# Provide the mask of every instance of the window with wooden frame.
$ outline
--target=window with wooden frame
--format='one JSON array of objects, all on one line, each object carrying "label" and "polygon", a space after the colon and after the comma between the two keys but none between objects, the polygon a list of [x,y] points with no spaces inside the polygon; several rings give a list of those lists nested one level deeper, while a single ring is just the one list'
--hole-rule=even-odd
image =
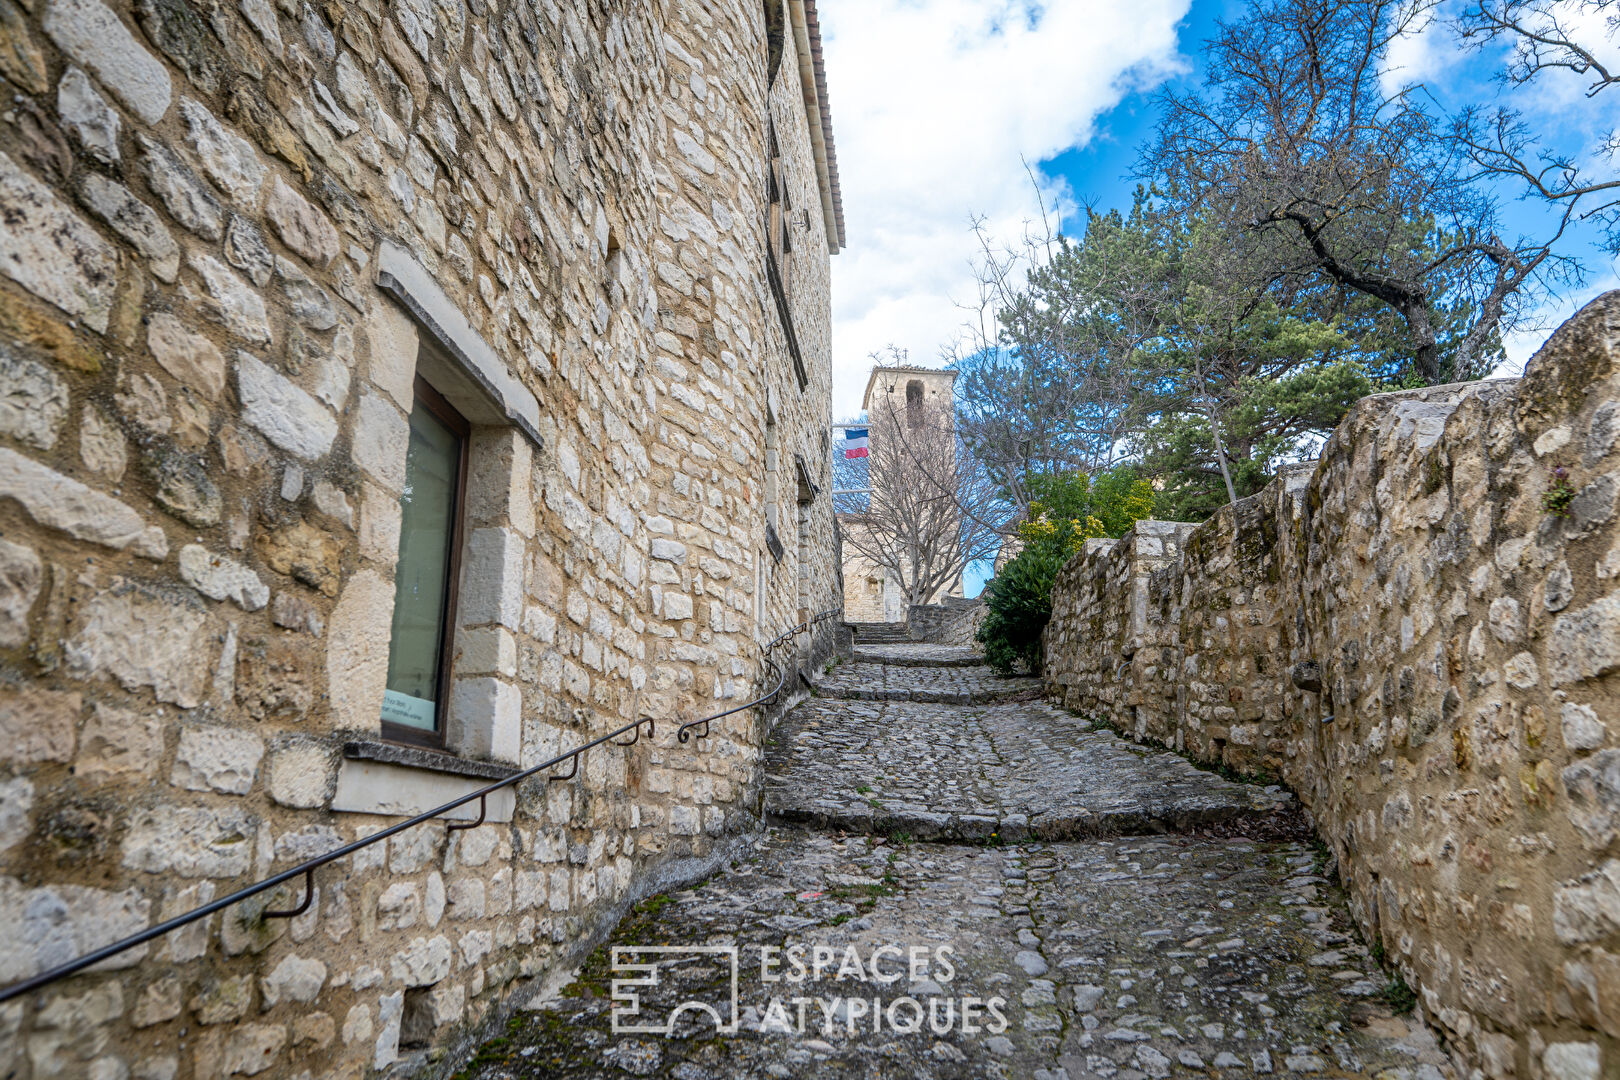
[{"label": "window with wooden frame", "polygon": [[387,681],[381,716],[383,737],[388,740],[432,747],[444,747],[460,553],[462,549],[470,426],[465,418],[420,376],[415,379],[415,402],[410,416],[405,485],[401,501],[401,529]]}]

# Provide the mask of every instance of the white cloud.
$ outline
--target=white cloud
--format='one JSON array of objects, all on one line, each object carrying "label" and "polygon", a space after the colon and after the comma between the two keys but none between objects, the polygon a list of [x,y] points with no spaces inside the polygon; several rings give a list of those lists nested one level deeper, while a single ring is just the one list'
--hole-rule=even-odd
[{"label": "white cloud", "polygon": [[[913,363],[934,364],[965,318],[957,303],[973,297],[971,217],[982,214],[994,233],[1014,239],[1039,212],[1025,166],[1087,142],[1095,119],[1133,86],[1151,84],[1180,69],[1174,25],[1187,11],[1187,0],[1055,0],[1043,6],[1028,0],[819,0],[849,247],[834,259],[834,414],[856,412],[873,351],[892,343],[908,350]],[[1047,199],[1067,200],[1067,191],[1048,186]]]},{"label": "white cloud", "polygon": [[1455,4],[1441,4],[1422,15],[1409,31],[1391,43],[1379,76],[1380,86],[1385,94],[1392,95],[1411,85],[1435,82],[1468,59],[1457,40],[1450,22]]}]

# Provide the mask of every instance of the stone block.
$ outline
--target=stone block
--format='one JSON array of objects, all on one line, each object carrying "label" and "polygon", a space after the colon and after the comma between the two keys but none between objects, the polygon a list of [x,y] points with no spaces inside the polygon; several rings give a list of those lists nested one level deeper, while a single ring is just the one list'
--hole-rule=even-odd
[{"label": "stone block", "polygon": [[9,349],[0,348],[0,434],[40,450],[50,450],[55,446],[69,408],[69,393],[66,383],[50,369],[39,363],[19,356]]},{"label": "stone block", "polygon": [[269,344],[272,340],[272,333],[263,297],[226,265],[211,256],[193,253],[187,263],[202,280],[210,302],[207,306],[210,315],[237,336],[250,342]]},{"label": "stone block", "polygon": [[463,560],[458,600],[461,623],[470,626],[498,624],[514,631],[519,629],[522,612],[524,543],[520,535],[510,528],[499,527],[473,530],[467,540]]},{"label": "stone block", "polygon": [[386,685],[394,596],[394,587],[371,569],[360,569],[350,578],[329,620],[326,664],[332,725],[339,730],[374,731],[380,728],[380,712]]},{"label": "stone block", "polygon": [[0,855],[28,838],[32,830],[31,815],[34,797],[34,786],[26,777],[17,777],[0,782]]},{"label": "stone block", "polygon": [[1611,860],[1577,880],[1559,884],[1554,891],[1553,927],[1559,941],[1570,944],[1598,941],[1620,931],[1620,860]]},{"label": "stone block", "polygon": [[162,719],[96,702],[84,725],[79,742],[79,750],[74,762],[76,775],[92,780],[111,780],[126,776],[151,776],[155,771],[164,752],[164,725]]},{"label": "stone block", "polygon": [[205,240],[216,241],[221,238],[224,222],[224,210],[200,179],[193,174],[175,153],[166,146],[142,132],[136,132],[136,143],[142,150],[141,160],[142,172],[151,191],[158,196],[171,216],[182,226]]},{"label": "stone block", "polygon": [[1563,739],[1566,749],[1573,751],[1602,749],[1609,739],[1606,726],[1593,709],[1587,705],[1566,702],[1561,705],[1560,716]]},{"label": "stone block", "polygon": [[463,921],[484,918],[486,913],[486,894],[484,882],[478,878],[464,877],[452,881],[448,887],[447,898],[448,904],[447,913],[452,921]]},{"label": "stone block", "polygon": [[517,646],[515,637],[503,627],[464,629],[456,634],[457,658],[453,668],[458,676],[495,675],[510,679],[516,676]]},{"label": "stone block", "polygon": [[362,391],[352,439],[351,452],[355,463],[368,472],[374,480],[389,490],[398,493],[404,490],[407,451],[410,437],[409,425],[404,415],[379,395]]},{"label": "stone block", "polygon": [[269,599],[269,588],[265,586],[255,572],[238,562],[225,556],[212,553],[197,543],[183,546],[179,554],[179,569],[181,578],[203,595],[215,600],[230,599],[245,611],[256,611],[265,607]]},{"label": "stone block", "polygon": [[390,960],[390,967],[393,978],[407,987],[428,986],[440,982],[449,975],[452,961],[452,948],[450,940],[442,935],[429,938],[414,938],[406,948],[395,953]]},{"label": "stone block", "polygon": [[195,791],[211,790],[229,794],[246,794],[251,789],[264,748],[263,740],[252,733],[218,726],[203,726],[182,728],[170,782],[176,786]]},{"label": "stone block", "polygon": [[99,332],[107,331],[116,291],[118,258],[116,250],[52,191],[21,168],[6,154],[0,151],[0,211],[7,225],[0,233],[0,270],[26,289]]},{"label": "stone block", "polygon": [[239,1021],[248,1014],[253,999],[254,987],[253,979],[248,975],[223,978],[212,978],[203,982],[188,1004],[198,1024],[207,1026]]},{"label": "stone block", "polygon": [[252,1023],[239,1025],[231,1031],[225,1045],[222,1068],[223,1075],[256,1075],[275,1066],[287,1041],[287,1029],[284,1025]]},{"label": "stone block", "polygon": [[129,691],[150,687],[157,698],[190,709],[200,704],[206,691],[211,655],[205,630],[206,615],[191,604],[174,601],[162,595],[128,584],[95,595],[81,610],[80,629],[66,645],[67,658],[74,669],[83,674],[111,676]]},{"label": "stone block", "polygon": [[187,124],[187,140],[210,180],[240,208],[250,212],[257,209],[261,190],[268,171],[249,142],[227,129],[203,104],[189,98],[181,98],[180,111]]},{"label": "stone block", "polygon": [[172,974],[158,979],[150,984],[142,991],[130,1016],[131,1025],[137,1029],[149,1027],[179,1017],[183,1007],[183,988],[179,979]]},{"label": "stone block", "polygon": [[1543,1053],[1542,1064],[1547,1080],[1599,1080],[1602,1075],[1602,1050],[1596,1043],[1561,1042],[1549,1045]]},{"label": "stone block", "polygon": [[340,243],[338,233],[325,214],[297,193],[278,174],[272,181],[264,212],[287,247],[319,267],[324,267],[338,255]]},{"label": "stone block", "polygon": [[172,805],[136,809],[131,815],[123,843],[123,866],[155,874],[173,874],[183,877],[232,877],[250,872],[257,821],[246,812],[238,809]]},{"label": "stone block", "polygon": [[115,481],[121,478],[127,466],[127,443],[123,433],[92,406],[87,405],[82,409],[79,433],[80,447],[80,459],[87,468]]},{"label": "stone block", "polygon": [[94,88],[86,74],[77,67],[69,66],[57,86],[57,112],[63,124],[74,136],[86,153],[104,164],[116,164],[121,157],[118,143],[121,119]]},{"label": "stone block", "polygon": [[468,678],[455,680],[450,705],[447,732],[448,742],[465,756],[516,764],[521,758],[521,692],[515,685],[496,678]]},{"label": "stone block", "polygon": [[172,283],[177,279],[180,263],[180,248],[159,215],[122,185],[93,173],[86,173],[80,181],[78,197],[85,207],[127,241],[146,259],[153,275],[165,282]]},{"label": "stone block", "polygon": [[[8,984],[31,976],[145,929],[150,923],[150,903],[136,888],[118,892],[78,886],[62,885],[26,888],[13,877],[0,876],[0,923],[10,931],[0,937],[0,982]],[[143,944],[102,962],[100,970],[122,970],[136,966],[147,956],[148,946]]]},{"label": "stone block", "polygon": [[272,971],[260,980],[262,1007],[267,1010],[284,1001],[310,1004],[318,998],[327,976],[327,966],[319,960],[289,955],[280,961]]},{"label": "stone block", "polygon": [[414,882],[396,882],[383,891],[377,902],[377,928],[385,931],[407,929],[417,924],[422,915],[422,904],[420,890]]},{"label": "stone block", "polygon": [[148,558],[161,561],[168,553],[168,542],[161,529],[149,525],[126,504],[92,489],[11,450],[0,447],[0,498],[12,498],[39,524],[65,532],[75,538],[119,550],[127,549]]},{"label": "stone block", "polygon": [[387,394],[403,410],[409,412],[414,406],[414,380],[419,343],[416,325],[403,310],[388,301],[373,305],[367,327],[369,342],[369,360],[367,375],[371,382]]},{"label": "stone block", "polygon": [[211,400],[218,399],[225,387],[226,371],[225,361],[220,349],[204,336],[191,332],[176,316],[158,311],[148,318],[147,345],[156,361],[183,386],[196,390]]},{"label": "stone block", "polygon": [[401,507],[398,497],[371,482],[365,482],[362,487],[358,536],[361,555],[388,568],[395,567],[398,559],[401,523]]},{"label": "stone block", "polygon": [[0,647],[18,647],[27,643],[29,635],[28,616],[43,587],[44,575],[43,564],[32,548],[0,539]]},{"label": "stone block", "polygon": [[15,765],[27,765],[50,761],[69,762],[73,757],[79,715],[82,707],[82,697],[79,693],[7,685],[0,687],[0,759]]},{"label": "stone block", "polygon": [[342,549],[340,544],[327,532],[310,524],[301,518],[292,523],[260,535],[256,544],[259,555],[270,569],[289,576],[330,596],[337,596],[339,589]]},{"label": "stone block", "polygon": [[466,505],[468,520],[475,525],[495,525],[508,524],[522,536],[531,537],[534,533],[535,523],[532,499],[532,444],[514,427],[476,430],[469,452],[469,470]]},{"label": "stone block", "polygon": [[277,446],[305,460],[318,460],[330,450],[338,429],[336,420],[319,401],[256,358],[246,353],[237,353],[238,389],[243,408],[242,417]]},{"label": "stone block", "polygon": [[1553,685],[1561,686],[1605,675],[1620,669],[1620,595],[1608,595],[1582,608],[1560,615],[1553,625],[1548,651]]},{"label": "stone block", "polygon": [[333,770],[332,751],[323,744],[312,742],[297,742],[280,746],[272,750],[267,770],[267,786],[270,796],[277,804],[298,809],[314,809],[325,805],[331,787]]},{"label": "stone block", "polygon": [[404,998],[404,991],[399,991],[392,994],[384,995],[379,999],[378,1020],[378,1032],[374,1046],[373,1067],[380,1071],[398,1059],[398,1049],[401,1033]]}]

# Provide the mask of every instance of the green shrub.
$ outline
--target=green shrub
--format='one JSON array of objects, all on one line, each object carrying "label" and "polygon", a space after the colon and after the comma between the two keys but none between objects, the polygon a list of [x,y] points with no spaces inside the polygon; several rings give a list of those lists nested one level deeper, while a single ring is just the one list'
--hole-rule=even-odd
[{"label": "green shrub", "polygon": [[1041,634],[1051,615],[1051,592],[1057,574],[1072,553],[1069,528],[1061,528],[1026,545],[985,587],[988,610],[977,634],[977,640],[984,644],[987,663],[1003,674],[1012,674],[1021,666],[1037,674],[1041,669]]},{"label": "green shrub", "polygon": [[1021,667],[1036,675],[1042,671],[1041,635],[1051,615],[1051,593],[1058,571],[1089,537],[1121,537],[1138,520],[1151,514],[1154,488],[1129,466],[1121,466],[1092,477],[1076,472],[1031,477],[1027,484],[1032,495],[1031,519],[1019,527],[1020,550],[985,587],[987,614],[975,638],[985,646],[986,662],[1003,674],[1012,674]]}]

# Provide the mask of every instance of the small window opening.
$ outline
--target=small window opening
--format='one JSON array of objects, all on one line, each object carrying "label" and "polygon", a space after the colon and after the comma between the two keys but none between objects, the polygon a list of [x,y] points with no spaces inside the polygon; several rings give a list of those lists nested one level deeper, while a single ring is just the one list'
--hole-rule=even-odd
[{"label": "small window opening", "polygon": [[910,380],[906,386],[906,405],[908,421],[908,425],[913,428],[921,426],[923,419],[924,393],[923,383],[919,380]]},{"label": "small window opening", "polygon": [[381,716],[384,738],[421,745],[442,746],[454,615],[462,538],[469,424],[436,390],[419,377],[415,385],[415,402],[410,416],[405,485],[401,501],[401,531],[387,680]]}]

